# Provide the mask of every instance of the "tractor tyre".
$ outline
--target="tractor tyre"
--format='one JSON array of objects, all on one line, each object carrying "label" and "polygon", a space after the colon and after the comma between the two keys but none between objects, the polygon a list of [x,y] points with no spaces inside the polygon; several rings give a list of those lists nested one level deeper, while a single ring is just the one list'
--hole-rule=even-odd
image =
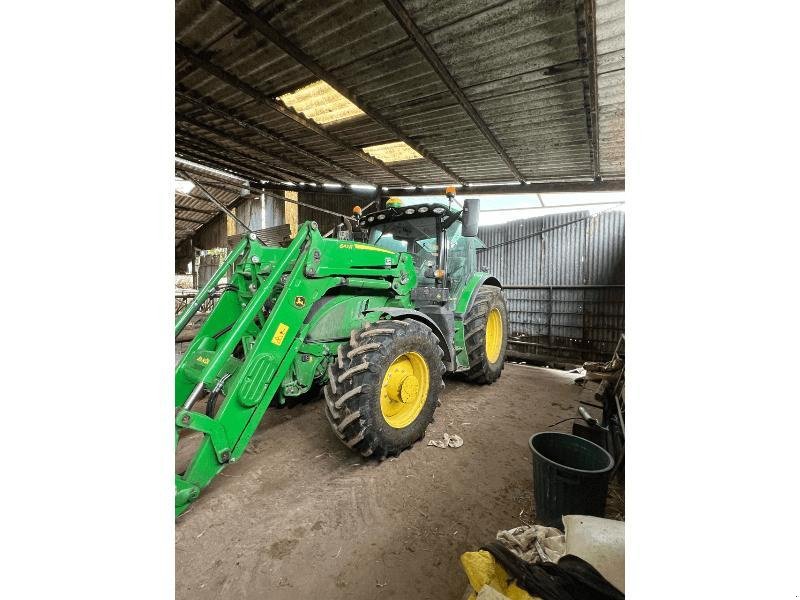
[{"label": "tractor tyre", "polygon": [[374,456],[381,460],[389,456],[395,456],[422,438],[439,403],[439,395],[444,386],[442,378],[445,368],[442,358],[443,352],[433,331],[425,324],[412,320],[388,320],[367,324],[363,328],[352,332],[349,342],[340,345],[336,357],[328,367],[328,381],[324,388],[326,415],[334,431],[344,444],[365,456]]},{"label": "tractor tyre", "polygon": [[464,374],[467,381],[480,384],[490,384],[499,378],[504,367],[508,336],[508,313],[506,303],[500,288],[495,286],[483,285],[478,289],[476,297],[464,320],[465,339],[469,360],[469,370]]}]

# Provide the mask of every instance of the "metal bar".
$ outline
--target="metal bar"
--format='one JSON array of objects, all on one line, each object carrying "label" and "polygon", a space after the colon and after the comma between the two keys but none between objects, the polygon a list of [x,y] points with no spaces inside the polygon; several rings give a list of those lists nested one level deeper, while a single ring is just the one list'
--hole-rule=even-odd
[{"label": "metal bar", "polygon": [[[513,344],[531,346],[535,346],[553,349],[556,350],[562,350],[572,352],[576,351],[578,352],[604,354],[602,351],[595,348],[567,347],[563,346],[556,346],[540,343],[509,339],[507,344]],[[585,340],[592,342],[601,342],[601,340]]]},{"label": "metal bar", "polygon": [[[624,191],[625,187],[624,179],[606,179],[601,181],[575,180],[574,181],[530,182],[524,184],[504,183],[466,186],[459,189],[459,194],[486,195],[497,194],[594,192]],[[403,187],[377,187],[382,197],[400,196],[411,197],[436,195],[438,191],[443,191],[447,184],[432,184],[424,187],[418,186],[413,188]],[[302,182],[292,185],[273,182],[265,183],[260,183],[261,179],[253,179],[254,186],[262,186],[265,190],[298,191],[309,188]],[[329,190],[319,186],[313,188],[316,192],[336,194],[345,191],[351,191],[356,194],[373,194],[373,190],[365,190],[354,187],[350,184],[342,184],[340,190]],[[597,205],[625,204],[624,201],[603,203],[588,203]],[[545,208],[552,208],[585,205],[553,205]],[[240,176],[245,182],[248,178]]]},{"label": "metal bar", "polygon": [[180,113],[176,112],[176,121],[187,123],[201,129],[220,137],[230,140],[240,146],[267,156],[271,159],[287,164],[290,168],[297,172],[296,173],[284,167],[273,165],[272,168],[278,169],[298,179],[303,179],[297,173],[312,177],[317,178],[321,181],[328,180],[337,183],[344,183],[340,180],[336,179],[329,175],[323,174],[293,162],[285,157],[280,156],[242,139],[228,132],[216,128],[212,126]]},{"label": "metal bar", "polygon": [[547,285],[543,285],[539,286],[535,285],[502,285],[503,289],[579,289],[588,288],[592,289],[609,288],[625,288],[625,284],[600,284],[596,285],[582,284],[580,285],[555,285],[551,286]]},{"label": "metal bar", "polygon": [[420,146],[396,127],[362,99],[358,98],[345,84],[325,69],[310,56],[273,27],[241,0],[217,0],[222,4],[288,55],[330,86],[349,101],[357,106],[370,118],[397,138],[405,143],[457,182],[464,183],[464,179],[457,175],[429,152]]},{"label": "metal bar", "polygon": [[523,240],[528,239],[578,223],[597,216],[610,210],[614,207],[612,206],[593,215],[588,215],[551,227],[540,230],[540,231],[525,235],[490,246],[482,248],[478,248],[477,251],[484,251],[499,247],[503,247]]},{"label": "metal bar", "polygon": [[611,202],[584,203],[580,204],[568,204],[527,207],[518,207],[499,209],[482,209],[481,212],[505,212],[527,210],[537,210],[559,208],[579,208],[589,206],[621,205],[626,203],[621,201],[615,201]]},{"label": "metal bar", "polygon": [[251,229],[243,222],[230,210],[222,203],[217,200],[200,182],[193,178],[185,171],[179,171],[181,176],[193,182],[195,186],[199,188],[202,192],[224,212],[242,226],[246,231],[255,235],[254,231]]},{"label": "metal bar", "polygon": [[399,0],[384,0],[384,4],[395,17],[445,85],[449,88],[461,106],[484,137],[492,146],[511,172],[520,182],[524,182],[525,178],[479,113],[458,85],[425,36],[417,26],[403,5]]},{"label": "metal bar", "polygon": [[176,41],[175,48],[177,54],[230,86],[249,96],[263,105],[277,112],[298,124],[316,133],[345,151],[384,171],[397,179],[413,184],[413,182],[382,162],[327,131],[312,121],[304,117],[295,111],[279,103],[223,69],[200,56]]},{"label": "metal bar", "polygon": [[247,236],[244,236],[237,246],[231,251],[226,259],[206,284],[197,294],[194,299],[181,314],[178,319],[175,326],[175,334],[176,338],[185,327],[200,307],[206,300],[213,289],[239,256],[245,249],[250,240]]},{"label": "metal bar", "polygon": [[[458,193],[462,195],[468,194],[481,195],[519,193],[542,193],[624,191],[625,187],[624,179],[616,179],[612,180],[590,181],[585,180],[540,182],[527,182],[523,184],[507,183],[490,184],[478,186],[472,185],[458,189]],[[411,197],[436,195],[436,190],[417,187],[411,189],[400,187],[386,187],[382,189],[382,196],[388,197],[393,196],[400,196]]]},{"label": "metal bar", "polygon": [[364,180],[362,176],[324,157],[287,140],[280,135],[261,126],[254,125],[214,105],[209,101],[195,97],[183,91],[180,85],[175,96],[201,107],[210,113],[225,119],[238,125],[243,128],[256,133],[266,139],[281,145],[291,151],[298,153],[327,167],[339,170],[355,178],[371,184],[371,181]]},{"label": "metal bar", "polygon": [[549,300],[548,321],[547,325],[548,329],[548,342],[552,347],[553,341],[552,324],[552,320],[554,312],[553,310],[554,294],[554,286],[549,286]]},{"label": "metal bar", "polygon": [[583,81],[584,103],[586,113],[587,135],[590,149],[593,174],[595,180],[600,179],[599,155],[600,150],[598,117],[599,111],[597,73],[597,57],[595,16],[596,12],[594,0],[576,0],[577,40],[580,58],[588,64],[588,77]]},{"label": "metal bar", "polygon": [[333,211],[305,203],[287,198],[283,198],[284,201],[290,203],[305,207],[314,210],[352,220],[357,221],[352,215],[346,215]]}]

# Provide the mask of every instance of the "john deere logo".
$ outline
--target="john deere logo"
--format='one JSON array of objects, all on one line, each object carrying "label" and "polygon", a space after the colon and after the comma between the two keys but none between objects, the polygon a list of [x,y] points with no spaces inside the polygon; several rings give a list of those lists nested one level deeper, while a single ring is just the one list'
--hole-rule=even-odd
[{"label": "john deere logo", "polygon": [[302,296],[296,296],[294,300],[295,307],[302,308],[306,305],[306,299]]}]

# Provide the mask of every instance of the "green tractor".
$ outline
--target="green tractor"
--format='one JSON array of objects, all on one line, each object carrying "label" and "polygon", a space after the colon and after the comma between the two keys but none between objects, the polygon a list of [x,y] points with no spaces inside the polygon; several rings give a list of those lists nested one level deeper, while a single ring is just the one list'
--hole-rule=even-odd
[{"label": "green tractor", "polygon": [[[201,432],[200,442],[185,470],[176,475],[176,515],[181,514],[227,463],[239,460],[269,405],[312,394],[323,386],[326,415],[336,435],[355,452],[380,459],[397,455],[422,437],[439,403],[445,372],[461,373],[468,381],[489,385],[501,375],[506,354],[508,316],[499,281],[477,267],[479,200],[466,200],[462,209],[439,203],[404,206],[392,198],[384,210],[356,216],[366,240],[357,242],[350,226],[340,229],[335,237],[323,237],[315,222],[304,222],[287,248],[265,246],[252,234],[244,237],[176,322],[176,337],[213,292],[221,295],[176,367],[176,449],[186,431]],[[228,282],[218,285],[230,270]]]}]

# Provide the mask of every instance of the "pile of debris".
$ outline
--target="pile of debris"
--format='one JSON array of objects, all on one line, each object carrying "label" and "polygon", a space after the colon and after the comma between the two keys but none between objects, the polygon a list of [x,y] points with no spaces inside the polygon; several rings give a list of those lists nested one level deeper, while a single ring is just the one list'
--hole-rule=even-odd
[{"label": "pile of debris", "polygon": [[462,566],[469,580],[469,587],[464,596],[465,600],[605,600],[624,599],[624,522],[588,516],[570,515],[563,517],[564,533],[556,528],[537,525],[524,526],[498,532],[495,540],[476,552],[466,552],[460,558]]}]

